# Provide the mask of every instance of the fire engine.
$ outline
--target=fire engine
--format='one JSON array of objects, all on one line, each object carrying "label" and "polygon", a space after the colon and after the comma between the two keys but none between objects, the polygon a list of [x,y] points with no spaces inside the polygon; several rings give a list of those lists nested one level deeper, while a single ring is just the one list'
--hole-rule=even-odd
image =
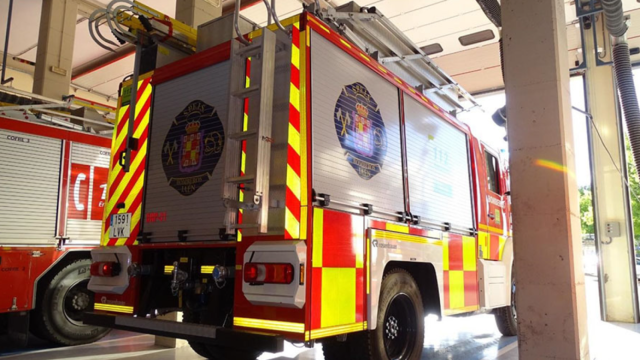
[{"label": "fire engine", "polygon": [[[84,323],[186,339],[198,354],[213,359],[255,359],[261,352],[282,352],[284,340],[311,345],[321,341],[326,359],[418,359],[423,346],[424,317],[495,312],[499,329],[508,336],[516,333],[508,172],[497,153],[482,143],[453,114],[474,100],[375,8],[349,3],[337,9],[313,3],[300,14],[280,21],[274,8],[266,4],[274,24],[261,28],[239,16],[239,0],[234,14],[201,25],[196,33],[137,2],[107,10],[96,19],[123,25],[116,35],[137,45],[136,67],[132,79],[122,84],[118,120],[114,134],[101,247],[92,250],[90,289],[96,292],[94,311],[85,315]],[[168,38],[185,51],[181,59],[156,67]],[[182,322],[160,320],[157,316],[181,310]]]},{"label": "fire engine", "polygon": [[[2,287],[0,294],[0,332],[7,332],[15,345],[25,345],[30,332],[40,338],[62,345],[74,345],[92,342],[104,336],[109,329],[82,323],[83,312],[92,310],[94,294],[87,289],[90,276],[90,250],[99,244],[110,157],[110,142],[108,137],[84,131],[83,126],[58,119],[59,116],[45,116],[48,121],[33,116],[28,109],[41,107],[44,113],[65,106],[55,103],[47,105],[36,99],[36,105],[29,105],[32,99],[13,95],[10,99],[19,100],[20,105],[3,104],[0,110],[0,280]],[[3,87],[3,101],[7,100],[7,88]]]}]

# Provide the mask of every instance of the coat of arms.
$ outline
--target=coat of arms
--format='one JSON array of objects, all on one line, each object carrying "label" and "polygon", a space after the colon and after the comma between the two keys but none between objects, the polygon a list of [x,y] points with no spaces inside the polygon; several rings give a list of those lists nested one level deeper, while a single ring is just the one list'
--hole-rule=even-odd
[{"label": "coat of arms", "polygon": [[368,180],[380,172],[386,155],[387,147],[386,130],[377,104],[365,86],[360,83],[354,83],[344,87],[336,103],[334,114],[334,121],[338,138],[348,161],[361,178]]},{"label": "coat of arms", "polygon": [[224,130],[222,124],[214,107],[200,100],[195,100],[188,104],[175,118],[166,136],[162,151],[162,163],[169,185],[184,196],[192,195],[211,178],[214,170],[220,159],[224,145]]}]

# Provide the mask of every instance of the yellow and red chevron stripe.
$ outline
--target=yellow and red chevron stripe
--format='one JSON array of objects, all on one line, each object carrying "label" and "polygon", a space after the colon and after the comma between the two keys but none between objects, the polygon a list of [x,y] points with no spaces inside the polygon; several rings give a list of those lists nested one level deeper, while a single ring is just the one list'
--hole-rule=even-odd
[{"label": "yellow and red chevron stripe", "polygon": [[[102,246],[127,245],[132,245],[136,243],[136,239],[140,229],[141,221],[142,190],[146,165],[146,160],[148,128],[152,95],[151,74],[145,74],[138,83],[133,137],[138,139],[138,149],[131,152],[132,161],[129,172],[124,172],[118,163],[120,155],[125,149],[129,120],[129,104],[124,104],[121,95],[117,112],[118,120],[112,141],[110,170],[108,180],[107,196],[105,200],[105,208],[101,242]],[[132,213],[131,226],[131,234],[129,238],[109,238],[110,216],[117,213]],[[124,202],[124,207],[116,206]],[[126,86],[122,90],[128,90]]]},{"label": "yellow and red chevron stripe", "polygon": [[290,85],[289,118],[286,181],[285,214],[285,238],[290,239],[295,239],[300,238],[301,206],[301,137],[300,129],[301,121],[300,103],[301,105],[300,82],[300,38],[299,21],[292,24],[291,72]]}]

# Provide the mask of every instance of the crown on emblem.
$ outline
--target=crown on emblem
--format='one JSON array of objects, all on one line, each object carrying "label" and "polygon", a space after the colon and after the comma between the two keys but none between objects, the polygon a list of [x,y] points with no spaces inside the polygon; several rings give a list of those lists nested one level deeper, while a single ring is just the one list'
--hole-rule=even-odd
[{"label": "crown on emblem", "polygon": [[362,103],[357,103],[356,106],[357,114],[363,117],[367,117],[368,115],[368,110],[365,105],[361,104]]},{"label": "crown on emblem", "polygon": [[187,134],[192,134],[196,133],[199,129],[201,124],[200,123],[199,121],[195,121],[188,123],[185,127]]}]

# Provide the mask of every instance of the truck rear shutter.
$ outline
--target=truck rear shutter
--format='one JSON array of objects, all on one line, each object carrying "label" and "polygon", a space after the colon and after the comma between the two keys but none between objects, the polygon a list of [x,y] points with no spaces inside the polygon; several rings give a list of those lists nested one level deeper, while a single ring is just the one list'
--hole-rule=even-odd
[{"label": "truck rear shutter", "polygon": [[[152,114],[148,170],[144,209],[144,224],[143,231],[149,235],[151,241],[178,241],[178,232],[187,231],[187,241],[219,239],[219,230],[223,225],[224,209],[221,196],[224,155],[220,141],[220,136],[224,136],[222,125],[226,120],[228,103],[228,87],[230,63],[226,61],[160,84],[155,87]],[[194,161],[181,168],[177,162],[190,159]],[[196,151],[197,146],[204,146],[202,152]],[[193,157],[188,156],[188,152],[192,152]]]},{"label": "truck rear shutter", "polygon": [[0,130],[0,188],[0,244],[42,244],[55,243],[56,216],[59,188],[59,181],[62,140],[55,139],[5,130]]}]

